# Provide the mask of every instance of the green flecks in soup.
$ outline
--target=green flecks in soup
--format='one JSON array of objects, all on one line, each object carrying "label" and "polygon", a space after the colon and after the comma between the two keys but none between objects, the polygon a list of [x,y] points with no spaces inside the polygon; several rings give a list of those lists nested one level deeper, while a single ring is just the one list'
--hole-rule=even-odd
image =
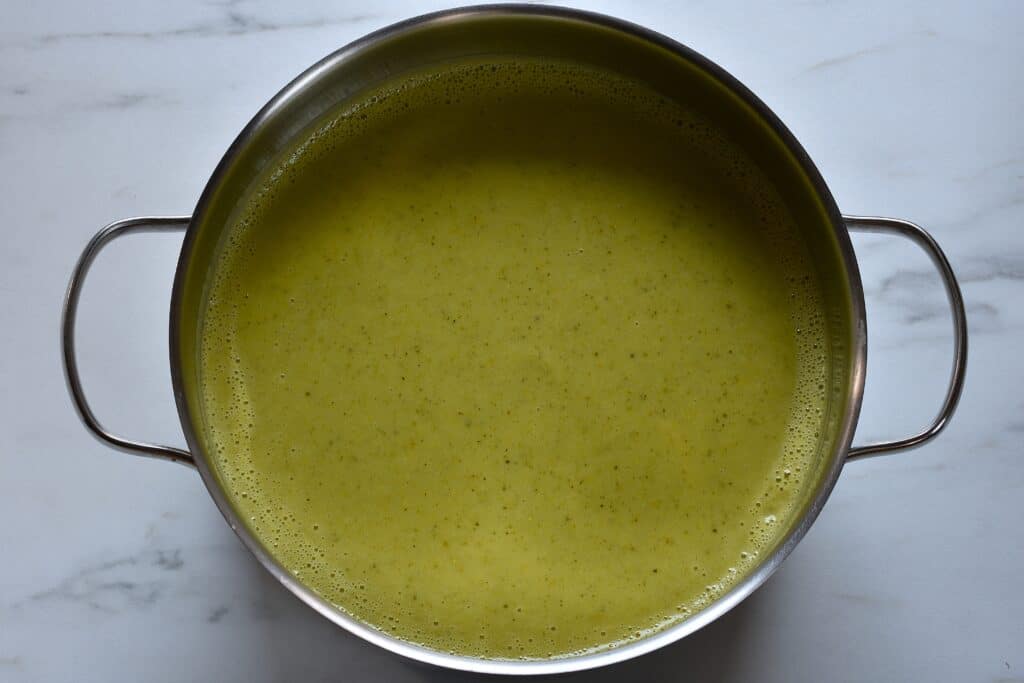
[{"label": "green flecks in soup", "polygon": [[258,538],[306,585],[353,616],[396,637],[459,654],[504,658],[550,657],[607,647],[682,620],[724,592],[753,565],[795,514],[819,436],[826,370],[823,317],[811,267],[771,181],[705,123],[640,86],[571,66],[501,63],[456,67],[442,75],[412,79],[360,101],[307,139],[240,207],[213,276],[202,328],[203,413],[215,470]]}]

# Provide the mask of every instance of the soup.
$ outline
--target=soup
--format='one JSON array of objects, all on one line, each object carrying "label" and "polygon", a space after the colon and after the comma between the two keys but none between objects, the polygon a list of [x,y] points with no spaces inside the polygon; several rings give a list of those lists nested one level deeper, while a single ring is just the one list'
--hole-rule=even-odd
[{"label": "soup", "polygon": [[822,428],[828,365],[823,303],[810,258],[771,179],[711,124],[640,84],[566,63],[503,60],[460,65],[405,78],[350,103],[278,161],[236,209],[207,291],[201,336],[202,421],[212,466],[255,535],[293,575],[340,610],[396,638],[463,655],[511,659],[559,657],[613,647],[687,619],[729,588],[779,540],[802,506]]}]

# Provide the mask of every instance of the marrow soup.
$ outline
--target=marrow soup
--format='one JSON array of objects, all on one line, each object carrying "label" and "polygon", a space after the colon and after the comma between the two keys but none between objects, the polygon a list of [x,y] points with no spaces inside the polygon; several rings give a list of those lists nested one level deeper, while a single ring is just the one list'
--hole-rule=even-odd
[{"label": "marrow soup", "polygon": [[352,616],[401,639],[457,654],[494,658],[548,658],[604,649],[680,622],[733,586],[783,534],[801,507],[823,427],[828,365],[824,306],[811,259],[769,174],[689,108],[615,75],[555,62],[504,60],[451,66],[438,73],[408,76],[356,100],[309,134],[250,191],[233,216],[206,295],[201,331],[202,422],[213,468],[256,536],[304,584]]}]

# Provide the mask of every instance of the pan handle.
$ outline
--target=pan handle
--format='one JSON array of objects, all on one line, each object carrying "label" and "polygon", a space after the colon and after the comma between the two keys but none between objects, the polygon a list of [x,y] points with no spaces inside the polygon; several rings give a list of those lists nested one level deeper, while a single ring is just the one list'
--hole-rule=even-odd
[{"label": "pan handle", "polygon": [[127,439],[113,434],[100,424],[85,398],[78,370],[75,349],[75,325],[78,305],[82,286],[87,273],[95,258],[104,246],[118,237],[134,233],[179,231],[188,228],[191,217],[139,217],[120,220],[103,227],[88,243],[75,266],[64,300],[61,337],[64,368],[68,389],[75,407],[84,424],[95,437],[116,449],[137,455],[169,460],[194,467],[194,460],[189,452],[176,448]]},{"label": "pan handle", "polygon": [[848,229],[864,232],[894,234],[910,239],[926,252],[939,272],[944,284],[953,319],[954,345],[954,357],[948,388],[942,406],[930,426],[913,436],[898,440],[851,447],[846,460],[851,460],[918,447],[934,438],[946,427],[957,406],[962,393],[966,371],[968,342],[968,333],[964,303],[959,285],[950,264],[941,248],[931,235],[921,227],[911,222],[899,219],[865,216],[847,216],[842,217]]}]

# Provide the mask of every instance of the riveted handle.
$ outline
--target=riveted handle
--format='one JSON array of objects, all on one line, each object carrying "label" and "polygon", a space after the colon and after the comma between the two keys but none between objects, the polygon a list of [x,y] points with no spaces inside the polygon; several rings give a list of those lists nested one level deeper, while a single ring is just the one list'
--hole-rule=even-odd
[{"label": "riveted handle", "polygon": [[851,447],[847,459],[851,460],[918,447],[931,440],[942,431],[955,411],[962,393],[966,371],[968,344],[968,333],[964,303],[960,288],[948,260],[939,245],[929,233],[919,226],[908,221],[898,219],[866,216],[843,216],[847,229],[865,232],[894,234],[912,240],[926,252],[939,272],[945,287],[953,318],[954,355],[948,388],[943,402],[931,425],[913,436],[898,440]]},{"label": "riveted handle", "polygon": [[113,434],[99,422],[86,400],[78,371],[75,349],[75,325],[78,305],[83,283],[91,265],[104,246],[118,237],[134,233],[179,231],[188,228],[191,217],[138,217],[117,221],[108,225],[98,232],[88,243],[74,268],[64,301],[61,338],[65,375],[70,395],[77,411],[84,424],[95,437],[116,449],[136,455],[164,459],[194,467],[193,457],[186,451],[171,447],[127,439]]}]

